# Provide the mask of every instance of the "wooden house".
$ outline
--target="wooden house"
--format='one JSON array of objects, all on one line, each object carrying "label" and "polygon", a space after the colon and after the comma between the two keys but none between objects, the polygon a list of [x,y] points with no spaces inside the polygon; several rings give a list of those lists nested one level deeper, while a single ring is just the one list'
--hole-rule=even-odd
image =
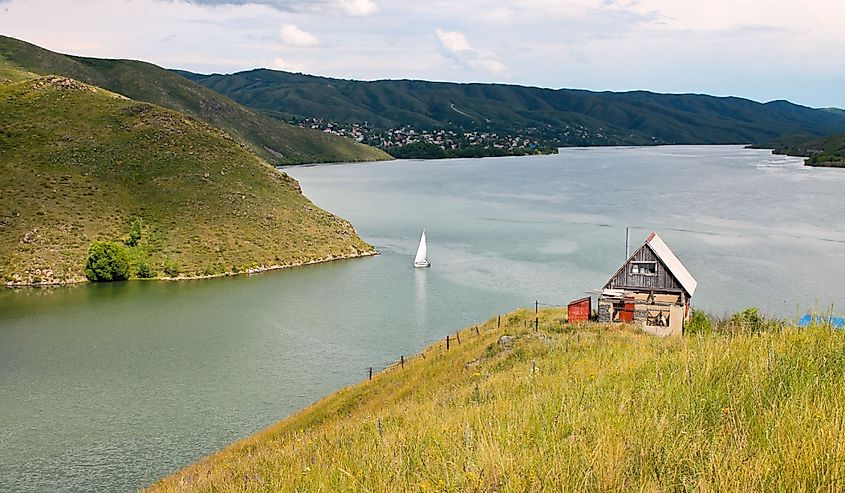
[{"label": "wooden house", "polygon": [[683,331],[683,324],[690,315],[690,302],[698,283],[660,237],[652,232],[642,246],[634,252],[604,286],[599,294],[598,313],[600,322],[623,322],[641,324],[647,332],[660,335],[679,334]]}]

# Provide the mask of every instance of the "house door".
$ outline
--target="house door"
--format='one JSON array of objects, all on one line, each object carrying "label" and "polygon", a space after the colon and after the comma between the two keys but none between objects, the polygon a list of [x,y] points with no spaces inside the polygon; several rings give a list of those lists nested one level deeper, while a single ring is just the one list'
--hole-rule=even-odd
[{"label": "house door", "polygon": [[634,320],[634,302],[624,302],[620,310],[620,314],[619,315],[620,321],[627,323],[632,323]]}]

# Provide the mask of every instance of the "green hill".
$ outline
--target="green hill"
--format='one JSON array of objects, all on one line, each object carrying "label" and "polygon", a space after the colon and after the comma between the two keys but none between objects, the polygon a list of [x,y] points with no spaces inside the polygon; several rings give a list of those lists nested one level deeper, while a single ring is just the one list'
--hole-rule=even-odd
[{"label": "green hill", "polygon": [[13,38],[0,36],[0,58],[23,70],[42,75],[54,74],[71,78],[121,94],[136,100],[152,103],[196,118],[222,130],[244,143],[256,154],[272,164],[295,164],[319,162],[364,161],[391,159],[388,155],[378,150],[341,137],[285,124],[258,112],[246,108],[228,98],[155,65],[139,61],[88,58],[59,54]]},{"label": "green hill", "polygon": [[819,138],[811,136],[789,136],[765,143],[756,144],[750,147],[756,148],[773,149],[773,153],[808,158],[804,161],[807,166],[826,167],[845,167],[845,133],[840,133]]},{"label": "green hill", "polygon": [[197,276],[289,265],[371,253],[373,248],[360,240],[349,223],[317,208],[301,194],[297,182],[254,155],[250,149],[216,128],[188,116],[63,77],[51,76],[32,78],[0,62],[6,81],[0,87],[0,281],[17,284],[73,282],[83,280],[83,269],[89,246],[93,241],[126,239],[135,220],[141,220],[141,241],[130,250],[133,275],[141,264],[148,264],[152,275]]},{"label": "green hill", "polygon": [[320,118],[339,122],[356,123],[366,122],[384,128],[407,125],[423,129],[455,128],[535,135],[560,145],[667,144],[719,144],[759,142],[790,134],[823,135],[845,130],[845,112],[826,109],[812,109],[780,100],[764,104],[745,99],[691,94],[659,94],[642,91],[615,93],[565,89],[558,90],[499,84],[465,84],[402,80],[382,80],[369,82],[336,79],[261,69],[227,75],[204,75],[180,72],[184,76],[226,95],[243,104],[283,119]]},{"label": "green hill", "polygon": [[844,423],[845,335],[826,328],[728,326],[721,331],[661,339],[643,334],[632,327],[564,324],[565,310],[540,311],[540,331],[533,328],[534,312],[523,310],[490,321],[460,333],[447,352],[442,341],[365,382],[344,389],[277,424],[151,486],[150,492],[366,491],[375,492],[495,492],[838,491],[845,480]]}]

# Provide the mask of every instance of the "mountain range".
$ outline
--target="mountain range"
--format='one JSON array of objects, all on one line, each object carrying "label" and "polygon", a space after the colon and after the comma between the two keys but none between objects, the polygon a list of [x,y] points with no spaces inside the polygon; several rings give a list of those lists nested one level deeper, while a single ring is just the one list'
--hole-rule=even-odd
[{"label": "mountain range", "polygon": [[89,58],[60,54],[14,38],[0,36],[0,58],[10,66],[38,75],[58,75],[103,88],[136,100],[150,103],[188,115],[222,130],[248,147],[254,153],[274,165],[348,161],[366,161],[390,159],[385,153],[352,140],[321,132],[286,124],[263,113],[246,108],[225,96],[190,81],[161,67],[141,61]]},{"label": "mountain range", "polygon": [[599,92],[569,89],[552,89],[500,84],[432,82],[413,80],[390,80],[362,81],[322,77],[264,69],[257,69],[228,75],[216,74],[207,75],[178,71],[183,76],[229,97],[247,106],[286,121],[314,119],[370,125],[379,128],[409,126],[421,129],[451,129],[476,130],[535,136],[556,145],[737,144],[759,142],[795,134],[818,136],[845,131],[845,112],[837,109],[815,109],[781,100],[763,103],[736,97],[719,97],[696,94],[662,94],[643,91],[619,92]]}]

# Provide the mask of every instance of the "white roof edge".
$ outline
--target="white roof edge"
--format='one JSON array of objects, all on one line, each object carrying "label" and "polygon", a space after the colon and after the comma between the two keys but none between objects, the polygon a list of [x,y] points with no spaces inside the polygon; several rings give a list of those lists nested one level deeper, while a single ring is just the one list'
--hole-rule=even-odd
[{"label": "white roof edge", "polygon": [[652,249],[655,253],[680,283],[685,290],[692,296],[696,290],[697,282],[666,244],[656,233],[652,233],[646,243],[650,245]]}]

